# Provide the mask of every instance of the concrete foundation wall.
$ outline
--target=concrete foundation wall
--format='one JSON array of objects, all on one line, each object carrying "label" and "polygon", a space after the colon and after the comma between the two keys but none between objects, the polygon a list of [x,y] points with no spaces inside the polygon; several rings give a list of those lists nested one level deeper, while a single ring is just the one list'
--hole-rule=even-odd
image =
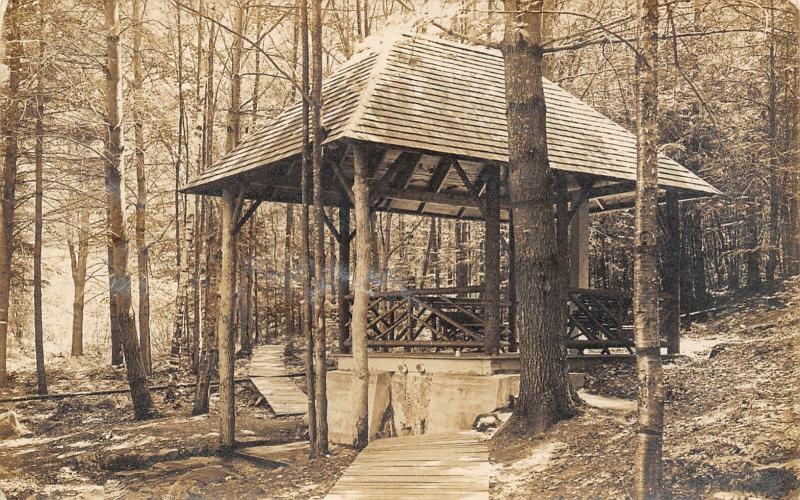
[{"label": "concrete foundation wall", "polygon": [[[396,371],[371,371],[369,390],[369,424],[370,438],[450,432],[471,429],[476,416],[509,406],[510,397],[518,398],[520,387],[520,377],[518,373],[485,375],[473,375],[410,370],[403,368]],[[328,412],[329,436],[332,443],[351,445],[355,439],[353,412],[353,382],[352,371],[340,369],[328,372]],[[570,381],[576,389],[582,387],[584,378],[582,373],[570,373]]]},{"label": "concrete foundation wall", "polygon": [[[355,430],[353,413],[354,409],[353,393],[355,394],[353,373],[348,371],[336,370],[327,372],[328,420],[330,441],[339,444],[352,445],[355,439]],[[382,421],[389,405],[391,373],[387,372],[371,372],[369,380],[368,407],[369,415],[369,439],[376,437],[380,431]]]}]

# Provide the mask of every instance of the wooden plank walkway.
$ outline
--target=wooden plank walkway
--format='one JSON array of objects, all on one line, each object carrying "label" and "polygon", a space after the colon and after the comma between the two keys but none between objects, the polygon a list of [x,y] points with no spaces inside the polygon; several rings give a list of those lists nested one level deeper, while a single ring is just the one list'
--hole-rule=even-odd
[{"label": "wooden plank walkway", "polygon": [[488,499],[490,470],[488,445],[477,432],[467,432],[401,437],[375,440],[368,445],[339,479],[326,497],[330,500],[351,499],[390,499],[453,498]]},{"label": "wooden plank walkway", "polygon": [[277,416],[302,415],[306,413],[308,408],[308,401],[306,396],[288,375],[284,360],[285,345],[261,345],[254,348],[249,367],[249,375],[253,383],[270,405]]}]

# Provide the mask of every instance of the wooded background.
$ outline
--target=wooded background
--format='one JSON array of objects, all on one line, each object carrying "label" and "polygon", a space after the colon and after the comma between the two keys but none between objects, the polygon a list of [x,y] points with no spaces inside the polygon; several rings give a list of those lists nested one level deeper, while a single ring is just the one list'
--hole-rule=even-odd
[{"label": "wooded background", "polygon": [[[219,235],[216,200],[182,195],[175,189],[214,162],[227,148],[228,127],[239,119],[243,137],[295,101],[302,67],[295,2],[253,2],[133,0],[120,2],[120,44],[123,108],[124,214],[131,245],[129,257],[138,330],[149,329],[154,352],[166,351],[176,327],[188,335],[198,363],[197,339],[212,329],[216,308],[213,289]],[[725,192],[725,196],[681,202],[681,291],[683,312],[704,311],[740,292],[772,289],[782,277],[797,273],[797,38],[794,8],[785,1],[693,1],[667,2],[661,7],[659,96],[661,150]],[[121,362],[120,343],[109,327],[109,256],[104,165],[106,134],[106,24],[102,2],[76,0],[10,0],[5,20],[5,67],[2,71],[3,199],[0,273],[9,273],[7,289],[0,278],[0,302],[10,297],[9,346],[12,361],[28,359],[34,348],[33,296],[38,287],[44,301],[43,330],[45,352],[81,354],[85,347],[111,349],[113,363]],[[628,44],[635,39],[635,2],[567,0],[551,2],[552,46],[567,48],[546,56],[553,80],[631,131],[635,126],[634,63]],[[245,346],[252,340],[298,331],[301,290],[299,208],[263,203],[241,230],[236,328]],[[373,281],[381,289],[482,283],[482,224],[377,213],[374,226]],[[503,22],[497,1],[430,1],[410,12],[403,1],[331,0],[323,3],[323,73],[327,74],[365,45],[408,31],[456,39],[471,37],[499,41]],[[630,289],[632,281],[633,212],[615,212],[591,217],[591,287]],[[42,283],[34,279],[37,217],[35,207],[37,170],[41,172]],[[326,237],[326,271],[335,284],[337,254],[333,238]],[[230,108],[231,93],[240,84],[239,108]]]}]

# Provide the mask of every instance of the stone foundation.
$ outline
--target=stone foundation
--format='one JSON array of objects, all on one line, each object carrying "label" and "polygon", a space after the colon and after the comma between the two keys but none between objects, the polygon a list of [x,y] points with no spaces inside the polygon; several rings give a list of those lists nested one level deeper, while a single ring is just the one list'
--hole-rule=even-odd
[{"label": "stone foundation", "polygon": [[[465,357],[398,354],[390,355],[370,355],[369,426],[370,438],[459,431],[471,429],[476,416],[507,406],[511,397],[517,397],[519,393],[519,373],[497,373],[508,369],[510,359],[500,359],[493,362],[489,356]],[[330,441],[339,444],[352,445],[354,438],[352,357],[342,355],[339,359],[339,370],[328,372],[328,416]],[[583,384],[583,374],[570,374],[570,381],[578,388]]]}]

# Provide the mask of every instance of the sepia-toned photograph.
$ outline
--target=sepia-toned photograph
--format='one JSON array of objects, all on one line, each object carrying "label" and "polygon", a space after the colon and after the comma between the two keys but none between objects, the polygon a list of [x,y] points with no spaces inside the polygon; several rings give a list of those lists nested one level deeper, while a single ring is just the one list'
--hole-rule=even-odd
[{"label": "sepia-toned photograph", "polygon": [[0,500],[275,499],[359,500],[520,499],[748,500],[800,499],[800,0],[0,0]]}]

